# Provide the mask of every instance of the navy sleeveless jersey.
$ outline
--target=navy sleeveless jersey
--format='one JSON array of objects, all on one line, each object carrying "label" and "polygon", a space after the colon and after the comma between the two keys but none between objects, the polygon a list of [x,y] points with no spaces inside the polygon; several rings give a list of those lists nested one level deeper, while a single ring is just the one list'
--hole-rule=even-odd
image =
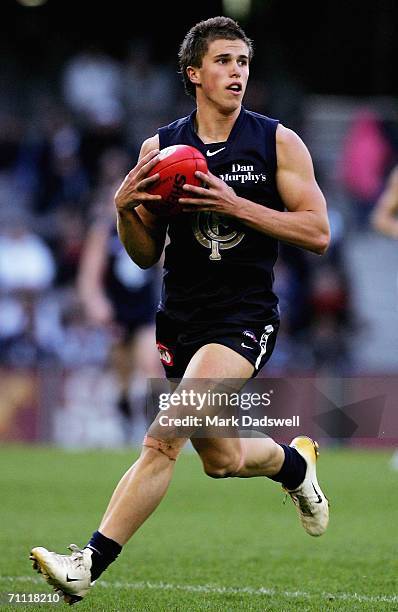
[{"label": "navy sleeveless jersey", "polygon": [[[226,323],[240,325],[263,322],[278,317],[278,300],[273,291],[273,269],[278,253],[278,241],[228,217],[208,212],[184,213],[170,218],[168,230],[170,241],[165,250],[165,257],[162,296],[159,308],[172,318],[187,322],[195,326]],[[206,158],[209,170],[230,185],[239,196],[282,212],[284,206],[276,187],[276,141],[275,137],[278,121],[242,108],[227,141],[210,144],[204,144],[195,132],[195,111],[190,115],[159,129],[160,149],[177,144],[184,144],[196,147]]]}]

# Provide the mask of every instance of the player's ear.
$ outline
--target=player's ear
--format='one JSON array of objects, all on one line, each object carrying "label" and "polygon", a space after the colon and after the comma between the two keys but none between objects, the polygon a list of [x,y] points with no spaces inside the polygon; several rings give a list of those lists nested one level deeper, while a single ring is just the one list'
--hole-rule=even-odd
[{"label": "player's ear", "polygon": [[190,81],[195,85],[201,84],[200,83],[200,75],[199,68],[197,68],[193,66],[188,66],[186,69],[186,73]]}]

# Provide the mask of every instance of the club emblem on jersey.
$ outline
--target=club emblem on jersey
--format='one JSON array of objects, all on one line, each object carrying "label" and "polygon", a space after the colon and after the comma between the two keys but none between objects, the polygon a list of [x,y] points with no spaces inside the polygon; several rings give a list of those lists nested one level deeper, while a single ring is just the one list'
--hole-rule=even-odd
[{"label": "club emblem on jersey", "polygon": [[216,261],[221,259],[221,255],[220,251],[233,248],[241,242],[245,235],[245,233],[234,228],[228,218],[213,212],[198,212],[193,219],[193,231],[196,238],[201,245],[210,249],[209,260]]}]

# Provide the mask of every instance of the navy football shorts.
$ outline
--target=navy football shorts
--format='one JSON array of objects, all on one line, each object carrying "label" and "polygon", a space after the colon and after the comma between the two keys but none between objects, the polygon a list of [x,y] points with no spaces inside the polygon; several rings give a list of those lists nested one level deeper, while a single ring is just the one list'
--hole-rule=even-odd
[{"label": "navy football shorts", "polygon": [[210,343],[217,343],[228,347],[246,358],[254,367],[254,372],[252,376],[254,378],[270,358],[274,349],[280,322],[274,317],[262,325],[257,323],[245,326],[237,326],[231,323],[226,323],[222,326],[218,325],[212,329],[212,325],[196,327],[191,324],[172,319],[162,312],[158,312],[156,316],[156,340],[159,353],[167,378],[176,379],[182,378],[189,363],[194,354],[203,346]]}]

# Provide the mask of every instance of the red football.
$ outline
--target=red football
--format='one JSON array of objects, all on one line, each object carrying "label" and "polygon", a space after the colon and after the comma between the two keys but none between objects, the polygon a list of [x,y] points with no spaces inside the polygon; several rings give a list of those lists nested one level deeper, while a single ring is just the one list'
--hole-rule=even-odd
[{"label": "red football", "polygon": [[162,200],[154,202],[145,202],[144,206],[152,213],[163,216],[175,215],[181,212],[182,208],[178,201],[179,197],[189,197],[189,193],[183,190],[183,185],[186,183],[197,186],[201,186],[201,182],[195,175],[196,170],[205,173],[208,171],[207,163],[205,158],[200,151],[191,146],[185,145],[174,145],[163,149],[159,153],[159,161],[147,175],[150,176],[159,173],[160,177],[157,183],[148,189],[148,193],[154,194],[162,196]]}]

